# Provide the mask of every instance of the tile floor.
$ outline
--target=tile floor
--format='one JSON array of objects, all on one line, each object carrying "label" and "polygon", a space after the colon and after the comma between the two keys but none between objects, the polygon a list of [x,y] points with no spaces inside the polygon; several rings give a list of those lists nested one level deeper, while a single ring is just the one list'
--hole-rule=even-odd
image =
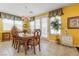
[{"label": "tile floor", "polygon": [[[41,49],[40,53],[38,49],[37,48],[36,55],[34,55],[33,50],[31,49],[29,49],[26,56],[77,56],[79,55],[78,50],[77,52],[76,48],[69,47],[61,45],[56,44],[48,41],[46,40],[41,40]],[[12,45],[11,41],[8,41],[4,42],[0,42],[0,56],[25,56],[23,47],[21,47],[21,49],[19,53],[17,53],[17,49],[16,51],[12,46]]]}]

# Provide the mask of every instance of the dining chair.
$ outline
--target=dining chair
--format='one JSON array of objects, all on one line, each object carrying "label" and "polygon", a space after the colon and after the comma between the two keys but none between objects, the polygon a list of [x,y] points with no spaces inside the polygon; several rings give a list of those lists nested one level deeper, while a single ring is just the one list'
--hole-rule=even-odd
[{"label": "dining chair", "polygon": [[41,50],[40,47],[40,43],[41,31],[40,29],[35,29],[34,34],[34,38],[33,36],[32,40],[29,41],[28,45],[31,45],[33,47],[34,53],[35,55],[36,53],[36,48],[35,48],[38,44],[39,48],[39,52]]},{"label": "dining chair", "polygon": [[13,41],[12,40],[12,45],[16,50],[18,47],[19,40],[23,39],[17,34],[20,34],[16,31],[12,33]]},{"label": "dining chair", "polygon": [[13,38],[12,41],[12,45],[16,50],[18,47],[18,43],[21,38],[21,37],[18,36],[18,32],[19,33],[16,27],[14,25],[11,31],[12,37]]},{"label": "dining chair", "polygon": [[21,45],[22,47],[23,45],[25,52],[25,56],[27,54],[27,50],[28,44],[27,46],[28,40],[28,38],[20,37],[19,36],[18,44],[17,49],[18,47],[18,51],[17,52],[19,53]]},{"label": "dining chair", "polygon": [[18,39],[18,51],[17,52],[21,51],[20,50],[20,46],[23,45],[24,47],[24,42],[21,38],[19,41]]},{"label": "dining chair", "polygon": [[18,35],[14,34],[16,35],[12,35],[13,38],[12,47],[13,45],[16,50],[17,48],[17,46],[19,38]]}]

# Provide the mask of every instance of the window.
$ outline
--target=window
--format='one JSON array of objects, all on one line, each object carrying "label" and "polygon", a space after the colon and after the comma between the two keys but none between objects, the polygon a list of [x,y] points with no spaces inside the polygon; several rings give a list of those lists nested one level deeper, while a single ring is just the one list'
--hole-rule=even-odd
[{"label": "window", "polygon": [[15,20],[15,26],[20,30],[24,29],[23,28],[23,21],[17,20]]},{"label": "window", "polygon": [[14,25],[14,21],[15,22],[15,26],[19,29],[22,30],[23,28],[23,23],[24,22],[20,21],[15,20],[15,21],[11,19],[3,18],[2,23],[3,21],[3,31],[10,31]]},{"label": "window", "polygon": [[[55,17],[51,17],[50,20],[50,30],[51,34],[61,34],[61,16],[57,16]],[[58,27],[55,27],[56,26]],[[57,29],[58,29],[58,30],[57,31]]]},{"label": "window", "polygon": [[34,22],[35,21],[31,21],[30,24],[31,31],[35,30],[34,29],[34,25],[35,27]]},{"label": "window", "polygon": [[40,29],[40,18],[36,19],[35,20],[35,29]]},{"label": "window", "polygon": [[3,23],[3,31],[6,31],[11,30],[14,24],[13,23],[14,21],[10,19],[6,19],[4,17],[2,21]]}]

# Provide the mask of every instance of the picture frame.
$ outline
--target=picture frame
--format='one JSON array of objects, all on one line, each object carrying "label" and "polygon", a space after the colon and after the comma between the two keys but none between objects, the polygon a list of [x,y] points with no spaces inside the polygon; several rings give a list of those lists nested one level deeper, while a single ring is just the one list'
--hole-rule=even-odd
[{"label": "picture frame", "polygon": [[79,29],[79,16],[75,16],[77,17],[70,17],[67,19],[67,23],[68,29]]}]

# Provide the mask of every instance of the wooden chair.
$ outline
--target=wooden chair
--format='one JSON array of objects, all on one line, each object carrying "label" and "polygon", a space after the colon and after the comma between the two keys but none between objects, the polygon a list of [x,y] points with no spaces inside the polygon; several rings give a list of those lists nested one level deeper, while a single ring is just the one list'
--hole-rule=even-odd
[{"label": "wooden chair", "polygon": [[16,52],[19,52],[21,44],[22,45],[24,46],[24,41],[22,40],[18,40],[18,51]]},{"label": "wooden chair", "polygon": [[17,52],[21,51],[20,50],[20,46],[23,45],[25,49],[25,54],[27,54],[27,50],[26,52],[27,48],[27,42],[26,38],[23,38],[19,36],[18,35],[19,32],[17,31],[16,27],[13,27],[11,31],[13,39],[12,42],[12,47],[13,45],[15,49],[18,49]]},{"label": "wooden chair", "polygon": [[15,49],[17,49],[17,46],[19,38],[18,35],[12,35],[13,39],[12,46],[14,46]]},{"label": "wooden chair", "polygon": [[20,50],[20,48],[22,45],[25,49],[25,56],[27,53],[27,49],[28,45],[27,47],[28,39],[29,38],[23,37],[17,37],[19,38],[18,43],[18,47],[17,45],[18,51],[17,52],[21,51]]},{"label": "wooden chair", "polygon": [[32,40],[28,41],[30,42],[27,44],[32,46],[34,50],[34,54],[36,54],[36,48],[35,48],[38,44],[39,48],[39,52],[41,50],[40,47],[40,43],[41,31],[40,29],[35,29],[34,34],[34,38],[33,36]]},{"label": "wooden chair", "polygon": [[19,38],[18,37],[18,32],[16,27],[14,25],[11,31],[12,37],[12,46],[14,46],[14,48],[17,48],[17,42]]}]

